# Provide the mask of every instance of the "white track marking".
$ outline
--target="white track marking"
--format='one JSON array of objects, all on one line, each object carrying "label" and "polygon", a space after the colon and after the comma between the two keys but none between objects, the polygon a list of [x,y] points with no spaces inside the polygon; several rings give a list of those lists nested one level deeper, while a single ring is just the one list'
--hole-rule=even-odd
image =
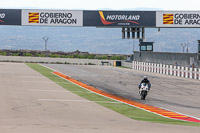
[{"label": "white track marking", "polygon": [[78,102],[89,103],[93,102],[92,103],[94,102],[103,103],[119,103],[121,102],[116,102],[102,101],[96,101],[82,100],[74,100],[60,99],[39,99],[37,100],[42,101],[55,102]]},{"label": "white track marking", "polygon": [[46,92],[65,92],[69,93],[70,91],[65,90],[67,91],[63,90],[44,90],[34,89],[30,89],[27,91],[33,91]]},{"label": "white track marking", "polygon": [[56,83],[60,83],[69,84],[73,84],[69,82],[70,83],[62,82],[46,82],[34,81],[23,81],[21,82],[28,83],[51,83],[51,84]]},{"label": "white track marking", "polygon": [[33,81],[21,81],[24,83],[55,83],[53,82],[45,82]]},{"label": "white track marking", "polygon": [[28,91],[42,92],[58,92],[71,93],[75,92],[80,93],[92,93],[94,92],[90,92],[88,91],[89,92],[77,91],[69,91],[65,90],[67,91],[63,90],[65,91],[61,90],[46,90],[32,89],[28,89]]},{"label": "white track marking", "polygon": [[44,77],[36,76],[15,76],[18,77],[25,77],[23,78],[31,77],[38,78],[42,78]]}]

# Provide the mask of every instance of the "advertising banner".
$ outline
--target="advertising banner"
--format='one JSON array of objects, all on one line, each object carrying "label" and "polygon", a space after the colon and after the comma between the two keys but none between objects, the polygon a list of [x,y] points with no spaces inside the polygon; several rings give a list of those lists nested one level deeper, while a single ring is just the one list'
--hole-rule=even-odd
[{"label": "advertising banner", "polygon": [[127,27],[131,26],[142,27],[155,27],[156,25],[156,12],[154,11],[84,11],[83,14],[83,26],[94,26],[99,27],[103,26],[112,27]]},{"label": "advertising banner", "polygon": [[54,10],[22,10],[22,25],[26,25],[45,26],[83,26],[83,11],[79,11],[61,10],[60,11]]},{"label": "advertising banner", "polygon": [[21,10],[9,9],[0,9],[0,25],[21,25]]},{"label": "advertising banner", "polygon": [[200,27],[200,11],[160,11],[156,12],[156,27],[175,27],[179,28],[184,27]]}]

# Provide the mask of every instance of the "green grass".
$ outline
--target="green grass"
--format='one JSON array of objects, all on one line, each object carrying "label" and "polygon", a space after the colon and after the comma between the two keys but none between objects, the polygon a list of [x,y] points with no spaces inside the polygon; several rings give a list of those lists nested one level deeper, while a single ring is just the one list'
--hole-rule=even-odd
[{"label": "green grass", "polygon": [[131,69],[131,68],[123,66],[116,66],[119,68]]},{"label": "green grass", "polygon": [[51,80],[55,82],[64,88],[82,97],[91,101],[94,101],[99,104],[105,107],[124,115],[132,119],[136,120],[152,122],[157,123],[161,123],[172,124],[181,125],[196,126],[200,126],[200,123],[188,122],[184,121],[176,120],[171,119],[162,117],[158,115],[142,110],[116,101],[102,96],[98,95],[94,93],[89,93],[89,91],[84,89],[65,80],[51,73],[53,72],[53,71],[38,64],[27,63],[28,66],[45,76]]}]

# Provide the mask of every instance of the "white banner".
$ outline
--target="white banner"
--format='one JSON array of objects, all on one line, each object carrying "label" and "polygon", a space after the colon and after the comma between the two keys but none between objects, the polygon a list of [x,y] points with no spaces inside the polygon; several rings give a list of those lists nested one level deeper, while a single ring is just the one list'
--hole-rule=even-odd
[{"label": "white banner", "polygon": [[194,12],[196,11],[157,11],[156,14],[156,27],[179,27],[177,28],[182,27],[200,27],[200,12],[198,11]]},{"label": "white banner", "polygon": [[50,26],[83,26],[83,11],[72,11],[64,10],[66,11],[58,10],[59,11],[53,10],[22,10],[22,25],[27,25]]}]

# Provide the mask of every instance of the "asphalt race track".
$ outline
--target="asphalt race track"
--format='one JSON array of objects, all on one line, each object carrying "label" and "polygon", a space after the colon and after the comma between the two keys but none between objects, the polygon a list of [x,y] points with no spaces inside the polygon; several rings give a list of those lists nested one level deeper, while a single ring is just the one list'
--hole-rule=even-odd
[{"label": "asphalt race track", "polygon": [[[70,92],[26,65],[22,63],[14,63],[0,62],[0,133],[134,133],[142,133],[146,132],[151,133],[186,133],[190,132],[195,133],[199,133],[199,127],[186,126],[163,124],[139,121],[131,119],[104,107],[94,102],[89,101]],[[134,75],[137,73],[132,70],[115,68],[111,67],[89,66],[52,65],[48,65],[66,73],[69,75],[76,75],[81,78],[86,79],[89,81],[95,81],[91,84],[97,85],[103,83],[109,79],[113,79],[100,86],[108,91],[126,96],[135,100],[141,101],[140,100],[137,94],[137,82],[142,74]],[[192,112],[198,110],[195,108],[189,109],[189,106],[180,107],[165,101],[163,105],[177,109],[181,108],[188,109],[184,112],[199,116],[198,113]],[[154,85],[151,93],[145,102],[160,104],[153,97],[153,92],[156,93],[156,85]],[[192,107],[198,107],[192,104],[193,99],[186,98],[186,102],[182,103],[182,105],[186,105],[190,102]],[[153,75],[152,82],[153,83],[160,78]],[[167,90],[168,93],[160,93],[160,96],[164,94],[169,98],[170,94]],[[190,96],[191,98],[196,97],[199,93],[195,93]],[[128,77],[132,77],[134,81],[129,80],[124,78]],[[169,80],[167,76],[166,82],[173,81],[178,79]],[[184,97],[174,97],[179,101]],[[198,84],[199,82],[189,81],[188,83],[194,83]],[[115,77],[117,74],[121,78]],[[187,79],[181,82],[187,82]],[[132,93],[129,96],[128,92]],[[180,94],[185,95],[185,92]],[[120,90],[116,88],[121,87]],[[159,96],[155,97],[159,99]]]},{"label": "asphalt race track", "polygon": [[[75,65],[53,64],[45,65],[56,70],[60,72],[87,84],[103,90],[113,94],[137,101],[143,103],[150,105],[164,108],[185,114],[200,118],[200,81],[163,75],[146,72],[143,72],[130,69],[117,68],[109,66],[83,66]],[[152,86],[151,90],[145,101],[140,99],[138,92],[138,85],[144,75],[148,76],[151,82]]]}]

